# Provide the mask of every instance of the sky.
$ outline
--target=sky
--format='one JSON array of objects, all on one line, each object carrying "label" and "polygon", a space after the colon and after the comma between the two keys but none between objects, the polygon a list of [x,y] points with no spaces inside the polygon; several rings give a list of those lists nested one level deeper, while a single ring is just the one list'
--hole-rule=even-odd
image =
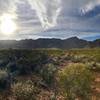
[{"label": "sky", "polygon": [[[92,39],[96,38],[100,38],[100,0],[0,0],[0,28],[2,25],[1,23],[4,23],[4,25],[6,28],[3,27],[2,31],[0,31],[0,39],[28,39],[47,38],[59,38],[63,39],[71,37],[76,36],[80,38],[86,38],[91,37]],[[14,31],[13,29],[13,34],[4,34],[5,29],[8,30],[9,30],[11,25],[14,28],[13,26],[16,25],[16,29]],[[2,16],[4,16],[6,17],[3,21]],[[10,21],[8,21],[4,22],[5,19],[9,20],[10,18]],[[8,23],[10,22],[11,24]],[[6,22],[6,26],[5,24]]]}]

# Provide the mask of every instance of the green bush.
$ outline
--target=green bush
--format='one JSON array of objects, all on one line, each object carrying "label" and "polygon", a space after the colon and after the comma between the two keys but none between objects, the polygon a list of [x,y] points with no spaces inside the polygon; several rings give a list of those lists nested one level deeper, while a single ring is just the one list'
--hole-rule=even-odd
[{"label": "green bush", "polygon": [[36,100],[36,94],[37,90],[34,86],[32,82],[33,81],[27,81],[24,83],[20,82],[13,85],[13,93],[17,100]]},{"label": "green bush", "polygon": [[17,70],[19,71],[19,74],[24,75],[29,74],[33,72],[34,72],[38,73],[42,68],[42,64],[43,66],[46,62],[47,64],[48,57],[45,53],[39,52],[33,51],[35,52],[30,52],[27,54],[26,54],[22,57],[16,61]]},{"label": "green bush", "polygon": [[54,81],[54,75],[57,69],[53,64],[48,64],[45,66],[44,67],[41,71],[41,75],[43,79],[43,80],[47,85],[51,85]]},{"label": "green bush", "polygon": [[0,70],[0,90],[5,90],[10,88],[11,81],[10,77],[6,71],[4,70]]},{"label": "green bush", "polygon": [[98,72],[100,71],[100,63],[93,61],[89,62],[86,62],[86,64],[90,70],[92,70]]},{"label": "green bush", "polygon": [[75,98],[80,97],[82,97],[82,100],[88,100],[89,98],[90,93],[91,89],[91,85],[92,79],[90,71],[87,69],[86,65],[79,63],[75,63],[77,64],[70,64],[70,65],[66,67],[62,70],[58,72],[59,80],[60,81],[58,81],[61,86],[61,88],[65,95],[68,100],[75,100]]}]

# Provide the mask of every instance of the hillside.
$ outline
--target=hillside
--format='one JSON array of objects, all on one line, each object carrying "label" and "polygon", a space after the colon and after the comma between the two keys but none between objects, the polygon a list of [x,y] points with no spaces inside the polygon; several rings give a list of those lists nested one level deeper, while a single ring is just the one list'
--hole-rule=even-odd
[{"label": "hillside", "polygon": [[65,40],[57,39],[53,39],[55,38],[49,39],[41,39],[43,38],[35,40],[29,39],[17,41],[15,40],[0,40],[0,48],[3,49],[13,48],[18,49],[28,49],[43,48],[55,48],[64,49],[79,48],[85,48],[90,47],[88,48],[93,47],[100,47],[100,39],[93,41],[92,42],[80,39],[76,37],[71,37],[73,38],[63,39]]}]

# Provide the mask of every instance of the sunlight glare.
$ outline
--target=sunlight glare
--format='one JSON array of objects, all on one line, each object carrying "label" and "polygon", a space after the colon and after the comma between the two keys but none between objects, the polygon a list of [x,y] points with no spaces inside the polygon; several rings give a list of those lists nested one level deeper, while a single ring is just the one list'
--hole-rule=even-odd
[{"label": "sunlight glare", "polygon": [[13,19],[13,16],[9,14],[5,14],[1,17],[0,21],[1,19],[0,29],[3,34],[8,35],[9,35],[15,32],[17,28],[16,24]]}]

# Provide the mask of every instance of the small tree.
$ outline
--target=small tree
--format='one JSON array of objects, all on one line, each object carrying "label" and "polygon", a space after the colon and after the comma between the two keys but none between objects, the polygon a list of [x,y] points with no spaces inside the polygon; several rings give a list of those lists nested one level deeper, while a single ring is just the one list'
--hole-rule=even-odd
[{"label": "small tree", "polygon": [[59,82],[61,86],[61,88],[68,100],[75,100],[75,98],[80,97],[84,99],[82,100],[88,100],[89,98],[91,87],[92,78],[90,77],[92,76],[90,72],[87,68],[86,65],[79,63],[75,63],[77,64],[70,64],[70,65],[66,67],[62,70],[58,72],[59,78]]}]

